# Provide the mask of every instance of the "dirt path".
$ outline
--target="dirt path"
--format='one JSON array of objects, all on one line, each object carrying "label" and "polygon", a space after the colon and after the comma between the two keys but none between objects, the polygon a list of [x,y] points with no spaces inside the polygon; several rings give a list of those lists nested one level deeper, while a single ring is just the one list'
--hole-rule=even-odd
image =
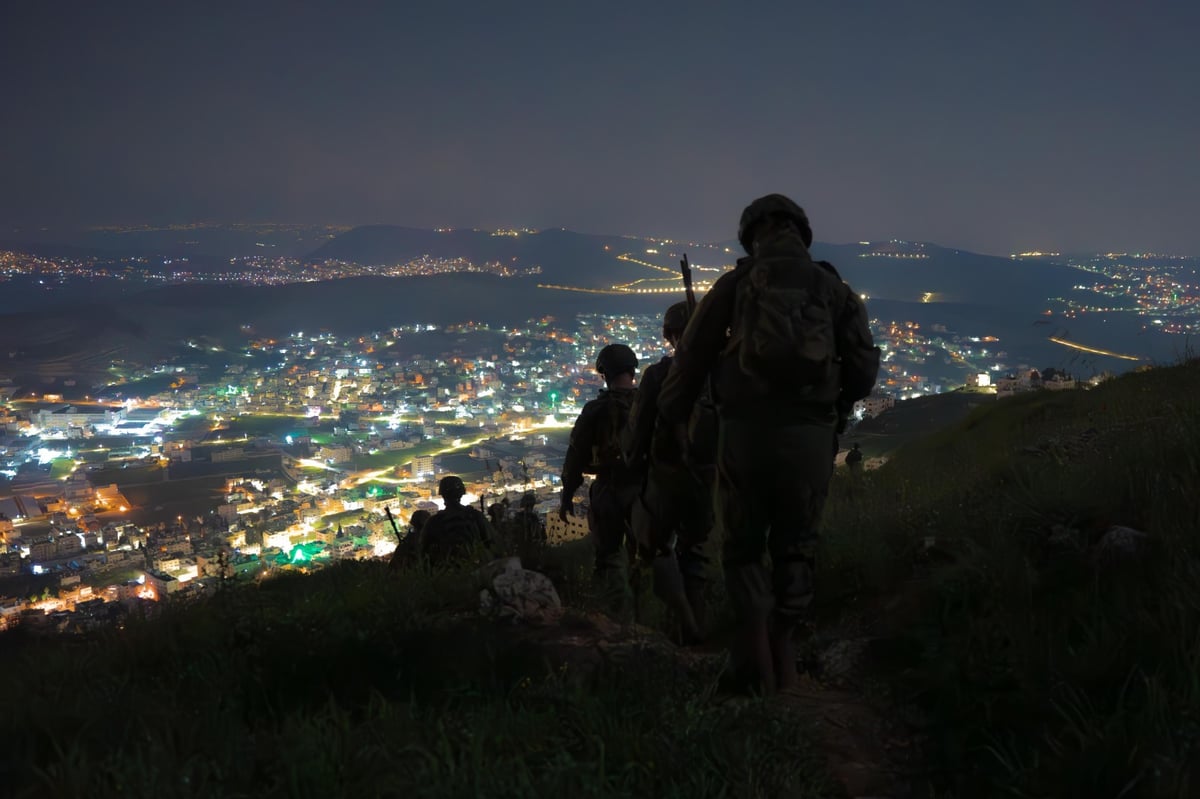
[{"label": "dirt path", "polygon": [[799,688],[778,697],[781,705],[799,717],[812,720],[818,732],[817,743],[825,756],[830,772],[850,798],[907,799],[915,795],[914,774],[918,769],[919,746],[913,732],[896,720],[889,718],[862,695],[849,690],[827,686],[808,678]]},{"label": "dirt path", "polygon": [[[799,688],[770,699],[780,712],[799,723],[814,725],[817,745],[828,764],[829,773],[851,799],[908,799],[919,795],[914,776],[920,772],[920,737],[894,714],[866,696],[852,678],[863,665],[868,648],[862,639],[824,640],[823,669],[830,679],[818,679],[806,674]],[[531,624],[525,623],[509,628],[522,644],[541,652],[547,662],[570,665],[573,672],[584,674],[610,668],[637,667],[638,661],[648,657],[665,659],[673,664],[680,674],[704,675],[707,680],[720,672],[726,656],[721,651],[679,648],[658,631],[636,625],[620,625],[602,614],[569,610],[556,611]],[[750,702],[759,700],[713,694],[713,702]]]}]

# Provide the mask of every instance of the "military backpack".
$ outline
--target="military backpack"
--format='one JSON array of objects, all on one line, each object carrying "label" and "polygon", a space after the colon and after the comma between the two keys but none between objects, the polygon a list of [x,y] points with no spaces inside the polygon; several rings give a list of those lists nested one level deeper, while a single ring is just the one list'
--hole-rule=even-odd
[{"label": "military backpack", "polygon": [[598,416],[592,444],[591,473],[597,473],[625,465],[622,439],[636,395],[636,390],[617,389],[603,391],[598,399],[604,403],[601,411]]},{"label": "military backpack", "polygon": [[431,560],[438,562],[467,555],[478,544],[487,544],[482,532],[482,517],[472,508],[464,506],[451,506],[434,515],[426,525],[422,532],[423,546],[425,553]]},{"label": "military backpack", "polygon": [[743,274],[738,278],[730,339],[725,353],[736,358],[740,370],[750,380],[765,389],[775,388],[800,391],[817,386],[824,386],[836,378],[835,322],[838,299],[835,288],[841,281],[831,281],[823,267],[810,261],[798,263],[796,257],[748,258],[740,259],[737,269]]}]

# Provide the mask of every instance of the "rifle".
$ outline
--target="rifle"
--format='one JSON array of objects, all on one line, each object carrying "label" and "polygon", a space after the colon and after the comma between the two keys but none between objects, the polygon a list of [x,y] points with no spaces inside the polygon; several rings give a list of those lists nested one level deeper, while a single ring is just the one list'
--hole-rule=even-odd
[{"label": "rifle", "polygon": [[686,294],[686,298],[689,314],[695,310],[696,304],[696,300],[693,288],[691,269],[685,252],[680,262],[680,267]]},{"label": "rifle", "polygon": [[385,513],[387,518],[390,523],[398,542],[402,542],[403,538],[398,528],[398,526],[388,506],[385,506]]}]

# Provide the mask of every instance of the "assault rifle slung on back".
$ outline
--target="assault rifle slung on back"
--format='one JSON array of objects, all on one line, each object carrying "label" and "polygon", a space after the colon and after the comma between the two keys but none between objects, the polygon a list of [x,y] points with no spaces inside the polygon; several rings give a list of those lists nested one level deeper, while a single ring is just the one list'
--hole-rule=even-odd
[{"label": "assault rifle slung on back", "polygon": [[680,262],[680,267],[685,289],[686,299],[688,307],[689,315],[695,310],[696,300],[693,286],[691,269],[685,252]]}]

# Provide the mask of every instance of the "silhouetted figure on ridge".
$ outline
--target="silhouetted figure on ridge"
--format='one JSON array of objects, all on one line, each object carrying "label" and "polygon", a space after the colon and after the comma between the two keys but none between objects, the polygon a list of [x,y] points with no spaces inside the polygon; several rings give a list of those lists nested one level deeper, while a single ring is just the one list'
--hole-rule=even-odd
[{"label": "silhouetted figure on ridge", "polygon": [[595,475],[590,491],[589,527],[595,548],[595,572],[610,609],[625,617],[631,611],[633,598],[628,579],[629,554],[626,546],[633,541],[629,528],[631,509],[641,483],[641,474],[626,464],[621,445],[621,439],[636,392],[635,379],[638,361],[634,352],[625,344],[609,344],[597,356],[596,371],[604,377],[606,388],[584,406],[573,428],[562,470],[562,488],[559,516],[565,522],[568,516],[574,514],[573,496],[582,484],[584,473]]},{"label": "silhouetted figure on ridge", "polygon": [[536,495],[532,493],[526,493],[521,498],[518,511],[508,522],[508,529],[510,533],[510,540],[521,550],[540,547],[546,545],[547,537],[544,522],[534,509],[537,503]]},{"label": "silhouetted figure on ridge", "polygon": [[466,490],[461,478],[451,475],[442,478],[437,489],[445,504],[445,508],[432,516],[422,530],[420,541],[420,554],[436,565],[467,560],[479,546],[491,548],[497,536],[483,513],[471,506],[460,504]]},{"label": "silhouetted figure on ridge", "polygon": [[[389,568],[398,569],[411,565],[416,562],[420,551],[420,541],[423,528],[432,515],[428,510],[418,509],[411,514],[409,521],[409,529],[406,535],[398,544],[389,563]],[[337,537],[342,538],[344,534],[340,525],[339,527]]]},{"label": "silhouetted figure on ridge", "polygon": [[[740,688],[768,692],[793,687],[798,680],[794,634],[812,598],[818,523],[831,476],[835,430],[847,407],[869,394],[877,375],[880,351],[873,344],[863,303],[829,263],[813,261],[809,253],[813,233],[803,210],[789,198],[775,194],[755,200],[742,212],[738,238],[747,253],[734,270],[720,277],[701,302],[685,331],[659,398],[660,414],[667,423],[684,426],[710,374],[720,418],[716,509],[724,533],[723,562],[727,591],[738,625],[732,648],[732,678]],[[764,553],[770,553],[770,569],[763,562]]]},{"label": "silhouetted figure on ridge", "polygon": [[853,471],[861,470],[863,459],[863,454],[858,443],[855,443],[847,453],[845,460],[846,465]]}]

